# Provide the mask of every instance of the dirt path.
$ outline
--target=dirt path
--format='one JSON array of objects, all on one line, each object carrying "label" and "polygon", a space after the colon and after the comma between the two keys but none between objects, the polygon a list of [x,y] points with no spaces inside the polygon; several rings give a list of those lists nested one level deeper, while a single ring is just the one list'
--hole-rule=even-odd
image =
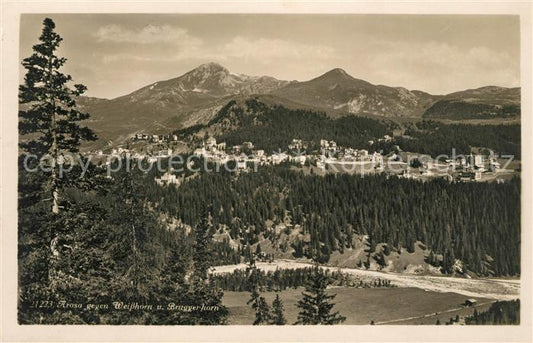
[{"label": "dirt path", "polygon": [[[519,298],[520,294],[520,280],[490,279],[473,279],[439,276],[415,275],[394,273],[348,268],[327,267],[325,266],[321,268],[337,271],[364,278],[380,278],[386,280],[390,280],[393,285],[400,287],[411,287],[423,289],[428,291],[443,292],[452,292],[464,295],[468,297],[474,297],[487,298],[497,300],[509,300]],[[277,260],[271,263],[263,262],[256,263],[257,267],[265,271],[274,271],[277,269],[291,269],[309,267],[313,266],[310,263],[291,260]],[[217,274],[222,273],[230,273],[237,269],[245,269],[247,264],[241,264],[237,265],[228,265],[215,267],[213,273]]]},{"label": "dirt path", "polygon": [[[377,322],[376,321],[375,325],[384,325],[394,323],[402,322],[410,320],[414,320],[418,319],[434,317],[447,313],[449,313],[463,310],[465,308],[463,307],[456,307],[458,308],[454,308],[447,310],[435,313],[431,313],[420,316],[406,317],[392,320]],[[485,305],[490,304],[495,302],[495,300],[478,304],[477,305],[472,307],[472,308],[479,307]]]}]

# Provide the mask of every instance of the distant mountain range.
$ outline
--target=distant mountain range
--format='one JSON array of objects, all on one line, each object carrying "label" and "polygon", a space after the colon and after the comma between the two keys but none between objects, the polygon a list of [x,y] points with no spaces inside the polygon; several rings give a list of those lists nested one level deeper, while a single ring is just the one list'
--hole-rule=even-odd
[{"label": "distant mountain range", "polygon": [[284,105],[285,107],[311,109],[323,111],[333,117],[349,114],[375,116],[390,118],[400,117],[427,118],[474,119],[520,116],[520,88],[507,88],[491,86],[444,95],[432,95],[425,92],[381,85],[374,85],[366,81],[354,78],[341,69],[337,68],[311,80],[303,82],[278,80],[268,76],[251,76],[232,73],[217,63],[206,63],[179,77],[164,81],[155,82],[131,93],[111,100],[86,97],[80,97],[77,104],[92,115],[89,124],[98,133],[102,141],[121,141],[136,132],[144,131],[157,133],[198,124],[205,124],[214,117],[220,108],[232,99],[246,98],[251,96],[260,97],[264,102]]},{"label": "distant mountain range", "polygon": [[506,88],[491,86],[462,91],[449,94],[443,97],[438,101],[432,104],[423,114],[425,118],[473,119],[498,118],[504,118],[520,116],[521,103],[520,100],[520,88]]},{"label": "distant mountain range", "polygon": [[301,103],[315,106],[321,108],[338,110],[346,113],[361,114],[368,114],[389,117],[419,116],[440,96],[435,96],[419,91],[410,91],[404,88],[374,85],[366,81],[354,78],[341,69],[337,68],[309,81],[293,83],[274,91],[273,94]]}]

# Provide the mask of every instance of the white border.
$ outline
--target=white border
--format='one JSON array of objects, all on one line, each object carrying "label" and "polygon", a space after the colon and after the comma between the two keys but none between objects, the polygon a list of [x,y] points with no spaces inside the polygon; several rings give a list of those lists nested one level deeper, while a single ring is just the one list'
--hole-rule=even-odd
[{"label": "white border", "polygon": [[18,134],[17,127],[18,49],[19,14],[24,13],[246,13],[310,13],[333,14],[337,13],[422,14],[503,14],[520,15],[521,31],[522,149],[532,146],[531,128],[532,102],[531,39],[532,35],[531,14],[532,5],[530,1],[516,2],[398,2],[298,2],[200,2],[192,3],[180,2],[98,1],[88,2],[18,1],[2,1],[2,89],[2,134],[0,138],[2,145],[1,203],[2,243],[1,262],[2,292],[1,329],[2,341],[68,341],[72,342],[91,341],[105,342],[112,341],[187,341],[233,342],[272,341],[312,341],[317,342],[340,341],[448,342],[453,341],[492,342],[533,342],[531,315],[531,280],[533,263],[531,256],[533,211],[532,191],[533,185],[530,170],[533,154],[522,153],[523,182],[522,225],[522,266],[521,325],[513,327],[407,326],[388,326],[276,327],[229,326],[212,327],[112,326],[19,326],[16,322],[17,275],[16,271],[17,221],[16,217],[17,153]]}]

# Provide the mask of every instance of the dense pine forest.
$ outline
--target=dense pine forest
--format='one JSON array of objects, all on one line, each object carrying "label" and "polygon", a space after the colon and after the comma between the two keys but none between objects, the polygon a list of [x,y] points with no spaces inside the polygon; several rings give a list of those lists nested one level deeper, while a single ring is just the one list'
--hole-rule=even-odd
[{"label": "dense pine forest", "polygon": [[[289,269],[277,269],[274,271],[267,271],[257,270],[255,284],[260,292],[267,291],[282,291],[288,288],[296,288],[305,286],[309,281],[313,274],[313,267]],[[365,281],[346,274],[341,272],[325,270],[324,272],[332,281],[331,285],[338,287],[373,288],[390,287],[394,287],[389,280],[378,279],[371,281]],[[229,291],[252,291],[252,286],[247,271],[237,269],[232,273],[212,275],[212,279],[219,288]]]},{"label": "dense pine forest", "polygon": [[[89,118],[89,114],[77,110],[75,98],[84,93],[86,87],[80,84],[69,87],[72,77],[59,71],[67,60],[54,54],[63,39],[55,32],[55,23],[46,17],[38,44],[33,47],[33,54],[22,62],[27,72],[19,93],[19,132],[22,137],[20,144],[18,190],[18,320],[20,324],[225,324],[228,312],[221,302],[223,293],[209,281],[208,270],[213,263],[212,226],[207,212],[202,214],[191,234],[161,230],[155,211],[146,200],[140,179],[146,178],[141,172],[131,173],[124,168],[112,178],[105,177],[104,170],[89,163],[85,174],[79,166],[88,162],[79,155],[79,148],[82,142],[96,140],[94,132],[79,122]],[[70,154],[82,159],[76,163],[63,156]]]},{"label": "dense pine forest", "polygon": [[[472,148],[488,148],[500,155],[513,155],[516,160],[521,158],[521,126],[517,124],[496,125],[446,124],[437,121],[427,120],[416,122],[408,122],[401,125],[390,120],[380,120],[350,115],[343,116],[335,119],[328,117],[325,113],[306,110],[292,110],[279,105],[267,105],[255,99],[248,99],[244,104],[231,101],[219,111],[215,117],[206,125],[195,125],[175,132],[184,139],[204,129],[212,128],[218,141],[225,141],[229,146],[241,144],[246,141],[253,142],[256,148],[263,149],[268,152],[285,150],[293,138],[301,139],[309,143],[307,151],[318,150],[320,139],[333,140],[342,147],[364,148],[368,150],[389,153],[396,144],[401,150],[430,155],[434,157],[444,154],[450,156],[454,148],[457,155],[470,154]],[[386,142],[378,140],[385,135],[393,135],[393,130],[404,127],[404,134]]]},{"label": "dense pine forest", "polygon": [[[38,190],[42,184],[39,174],[27,172],[20,167],[19,204],[19,323],[24,324],[32,323],[51,324],[170,324],[199,325],[224,324],[228,314],[221,302],[223,293],[209,280],[208,269],[214,264],[221,249],[211,238],[214,231],[207,212],[203,214],[190,234],[162,229],[156,211],[148,204],[142,187],[144,175],[122,172],[110,180],[94,168],[90,183],[82,190],[76,187],[63,187],[59,204],[61,213],[52,214],[42,192],[30,193],[33,189]],[[203,304],[207,309],[183,310],[183,308],[173,308],[172,304],[193,308]],[[92,309],[91,304],[102,307]]]},{"label": "dense pine forest", "polygon": [[199,214],[209,206],[213,208],[213,222],[215,226],[225,225],[233,239],[240,239],[243,247],[257,243],[260,235],[274,239],[272,227],[266,227],[267,219],[277,223],[285,222],[289,218],[292,225],[301,224],[304,234],[310,234],[310,242],[299,241],[294,244],[295,256],[317,256],[325,263],[332,252],[351,248],[354,234],[369,235],[370,249],[374,249],[376,243],[386,243],[390,249],[404,248],[413,252],[415,242],[420,241],[435,253],[443,256],[440,266],[445,273],[451,272],[455,258],[466,263],[468,269],[482,275],[516,275],[520,273],[520,180],[516,178],[505,184],[485,183],[455,184],[440,180],[421,182],[380,175],[360,177],[347,175],[306,175],[280,166],[261,168],[255,173],[244,173],[236,177],[229,173],[203,174],[177,188],[160,188],[146,185],[147,195],[163,211],[189,225],[195,225]]},{"label": "dense pine forest", "polygon": [[478,313],[476,309],[473,314],[473,315],[466,317],[465,322],[466,325],[520,325],[520,301],[519,299],[511,301],[498,301],[492,304],[490,308],[486,311]]},{"label": "dense pine forest", "polygon": [[519,105],[510,104],[508,105],[498,105],[479,103],[474,103],[465,101],[445,100],[440,100],[425,111],[424,116],[430,118],[470,119],[502,118],[520,116],[521,110]]},{"label": "dense pine forest", "polygon": [[399,145],[403,150],[426,154],[435,157],[442,154],[451,155],[452,149],[456,149],[456,154],[470,154],[472,147],[480,147],[492,149],[496,153],[502,155],[513,155],[515,159],[520,159],[521,155],[521,126],[517,124],[507,125],[479,125],[457,124],[445,124],[433,121],[423,121],[418,123],[409,125],[405,133],[410,138],[404,137],[399,137],[395,139],[394,143]]},{"label": "dense pine forest", "polygon": [[247,99],[243,105],[232,100],[222,108],[214,118],[206,125],[201,125],[177,131],[180,136],[185,137],[206,127],[213,127],[217,129],[217,140],[226,142],[229,146],[241,144],[246,141],[253,142],[255,147],[269,152],[287,149],[293,138],[298,138],[310,143],[309,149],[317,149],[321,139],[333,140],[342,146],[365,147],[369,145],[368,141],[386,134],[393,123],[385,120],[379,121],[363,117],[349,116],[344,116],[337,119],[331,119],[325,113],[306,110],[291,110],[279,105],[267,105],[255,99]]}]

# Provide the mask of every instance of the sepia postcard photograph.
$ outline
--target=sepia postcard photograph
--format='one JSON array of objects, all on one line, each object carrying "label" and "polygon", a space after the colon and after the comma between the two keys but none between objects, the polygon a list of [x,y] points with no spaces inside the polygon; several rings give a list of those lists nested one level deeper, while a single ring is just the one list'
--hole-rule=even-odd
[{"label": "sepia postcard photograph", "polygon": [[459,12],[459,4],[421,13],[400,7],[396,13],[384,3],[367,11],[338,4],[330,11],[305,3],[224,5],[212,3],[163,9],[157,5],[120,3],[90,10],[87,3],[35,7],[6,2],[3,29],[3,58],[2,170],[3,329],[6,341],[90,341],[199,340],[195,333],[211,334],[205,341],[361,340],[371,333],[373,341],[411,341],[417,331],[419,340],[481,340],[531,341],[531,233],[528,159],[525,126],[531,117],[531,2],[477,4],[472,11]]}]

